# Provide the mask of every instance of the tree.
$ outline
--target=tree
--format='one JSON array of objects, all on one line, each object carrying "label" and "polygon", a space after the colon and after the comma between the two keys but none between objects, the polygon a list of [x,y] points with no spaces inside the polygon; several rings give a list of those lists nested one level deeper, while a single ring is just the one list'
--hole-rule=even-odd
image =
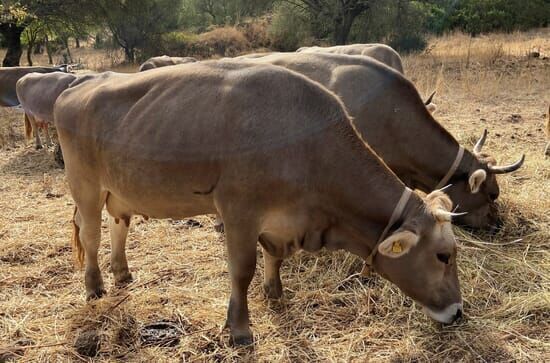
[{"label": "tree", "polygon": [[220,25],[233,25],[237,24],[245,17],[251,17],[258,16],[262,14],[273,5],[274,0],[192,0],[196,12],[206,14],[210,17],[213,24]]},{"label": "tree", "polygon": [[24,30],[29,17],[29,15],[24,8],[17,4],[12,4],[3,1],[0,5],[0,31],[5,41],[7,48],[7,52],[2,63],[2,67],[19,66],[19,60],[22,54],[22,49],[20,37]]},{"label": "tree", "polygon": [[308,13],[314,27],[318,27],[326,25],[330,33],[335,44],[346,44],[353,24],[356,18],[369,9],[371,4],[371,0],[283,0],[286,2],[295,6],[296,10],[300,10]]},{"label": "tree", "polygon": [[115,40],[123,49],[125,53],[126,60],[133,64],[136,60],[136,54],[137,50],[159,40],[161,35],[177,28],[179,24],[180,16],[180,11],[182,7],[182,0],[99,0],[94,2],[94,7],[98,21],[103,21],[110,30]]},{"label": "tree", "polygon": [[22,53],[21,36],[26,28],[34,24],[37,20],[43,25],[50,29],[60,29],[66,32],[71,32],[79,28],[82,23],[88,20],[86,11],[82,11],[84,6],[95,2],[92,0],[2,0],[0,7],[0,32],[6,40],[7,46],[7,52],[3,62],[3,66],[19,66]]}]

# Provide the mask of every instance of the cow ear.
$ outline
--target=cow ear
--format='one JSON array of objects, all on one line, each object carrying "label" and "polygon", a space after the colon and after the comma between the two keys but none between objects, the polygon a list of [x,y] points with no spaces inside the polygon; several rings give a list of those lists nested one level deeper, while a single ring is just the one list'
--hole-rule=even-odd
[{"label": "cow ear", "polygon": [[419,239],[418,235],[410,231],[401,231],[393,234],[379,244],[378,248],[378,252],[383,255],[387,257],[394,258],[398,258],[406,254],[418,243]]},{"label": "cow ear", "polygon": [[437,109],[437,105],[433,103],[429,103],[431,104],[426,105],[427,110],[432,114],[434,114],[435,113]]},{"label": "cow ear", "polygon": [[487,175],[486,171],[482,169],[477,169],[479,170],[474,171],[469,178],[469,182],[470,190],[472,194],[478,193],[481,187],[482,183],[486,180],[487,176]]}]

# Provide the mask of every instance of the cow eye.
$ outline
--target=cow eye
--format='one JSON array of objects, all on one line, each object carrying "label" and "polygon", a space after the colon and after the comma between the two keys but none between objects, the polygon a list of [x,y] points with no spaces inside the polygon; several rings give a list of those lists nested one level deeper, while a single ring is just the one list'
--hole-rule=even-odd
[{"label": "cow eye", "polygon": [[442,263],[449,264],[450,254],[444,253],[437,253],[437,256],[438,260],[442,262]]}]

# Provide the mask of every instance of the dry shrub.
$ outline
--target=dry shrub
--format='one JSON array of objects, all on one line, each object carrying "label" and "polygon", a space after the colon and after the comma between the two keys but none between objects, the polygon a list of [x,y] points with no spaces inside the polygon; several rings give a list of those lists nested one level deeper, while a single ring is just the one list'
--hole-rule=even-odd
[{"label": "dry shrub", "polygon": [[268,33],[269,21],[266,19],[254,19],[254,20],[243,23],[239,25],[238,29],[244,36],[250,44],[250,48],[252,49],[269,48],[271,44],[271,40]]},{"label": "dry shrub", "polygon": [[250,43],[243,33],[234,27],[221,27],[199,35],[199,44],[208,51],[208,56],[212,57],[215,56],[224,56],[228,57],[235,56],[245,51],[250,49]]},{"label": "dry shrub", "polygon": [[234,27],[221,27],[199,35],[185,32],[174,32],[163,35],[162,40],[157,49],[146,50],[146,54],[153,55],[166,54],[172,56],[192,56],[201,59],[216,57],[234,56],[242,53],[250,49],[251,45],[249,41],[241,31]]}]

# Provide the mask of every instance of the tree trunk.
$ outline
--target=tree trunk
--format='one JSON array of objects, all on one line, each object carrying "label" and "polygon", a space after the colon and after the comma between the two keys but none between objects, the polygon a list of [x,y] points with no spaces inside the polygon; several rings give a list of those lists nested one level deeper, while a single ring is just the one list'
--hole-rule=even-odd
[{"label": "tree trunk", "polygon": [[135,50],[134,48],[130,46],[127,46],[123,48],[125,53],[126,61],[129,63],[135,63]]},{"label": "tree trunk", "polygon": [[3,61],[2,64],[3,67],[11,67],[20,65],[20,60],[23,50],[21,44],[21,35],[25,28],[16,24],[12,23],[4,23],[0,25],[0,32],[3,36],[7,44],[7,52]]},{"label": "tree trunk", "polygon": [[27,51],[26,53],[28,65],[31,66],[33,66],[32,57],[32,51],[34,47],[34,42],[29,39]]},{"label": "tree trunk", "polygon": [[52,50],[51,49],[48,36],[46,35],[45,39],[44,37],[44,41],[46,49],[46,50],[48,57],[49,64],[53,64]]},{"label": "tree trunk", "polygon": [[64,63],[73,63],[72,56],[71,52],[70,52],[68,36],[67,38],[64,38],[66,37],[62,38],[62,43],[66,50],[66,58],[64,61]]},{"label": "tree trunk", "polygon": [[80,46],[80,42],[79,37],[76,37],[75,40],[75,44],[76,42],[75,46],[76,48],[80,48],[81,44]]},{"label": "tree trunk", "polygon": [[354,12],[346,11],[337,19],[336,19],[334,27],[334,42],[338,45],[342,45],[346,44],[354,21],[357,15]]}]

